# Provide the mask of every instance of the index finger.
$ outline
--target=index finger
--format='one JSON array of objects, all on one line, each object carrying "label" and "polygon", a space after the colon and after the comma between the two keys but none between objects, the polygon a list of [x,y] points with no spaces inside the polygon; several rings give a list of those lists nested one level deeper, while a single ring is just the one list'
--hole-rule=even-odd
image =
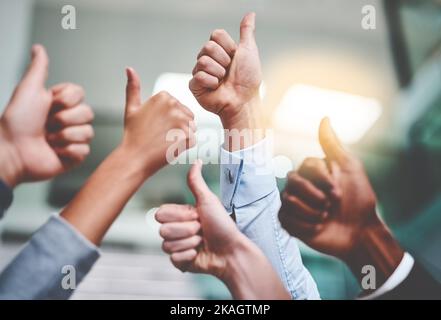
[{"label": "index finger", "polygon": [[189,205],[167,204],[161,206],[158,210],[155,215],[155,219],[160,223],[181,222],[197,220],[198,216],[197,212],[195,208]]},{"label": "index finger", "polygon": [[53,95],[53,104],[56,105],[61,106],[65,108],[70,108],[74,107],[78,105],[83,101],[84,97],[84,89],[80,86],[75,84],[69,83],[61,84],[55,86],[51,88]]},{"label": "index finger", "polygon": [[235,53],[237,47],[235,42],[231,37],[225,30],[221,29],[218,29],[213,31],[210,37],[210,39],[220,45],[227,53],[230,57],[233,57]]}]

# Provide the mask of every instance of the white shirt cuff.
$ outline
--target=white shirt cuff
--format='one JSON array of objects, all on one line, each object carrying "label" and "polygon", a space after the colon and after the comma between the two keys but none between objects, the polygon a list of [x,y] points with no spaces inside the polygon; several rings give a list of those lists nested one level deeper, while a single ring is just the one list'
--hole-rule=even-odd
[{"label": "white shirt cuff", "polygon": [[414,259],[409,253],[405,252],[401,261],[398,266],[392,274],[386,281],[383,285],[374,292],[366,296],[358,298],[360,300],[372,300],[377,298],[396,288],[400,284],[407,278],[412,269],[414,265]]}]

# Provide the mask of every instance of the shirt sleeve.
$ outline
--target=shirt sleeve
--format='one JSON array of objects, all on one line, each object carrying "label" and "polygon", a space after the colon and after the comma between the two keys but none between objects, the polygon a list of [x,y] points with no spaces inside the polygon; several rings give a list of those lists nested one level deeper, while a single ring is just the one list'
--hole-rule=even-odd
[{"label": "shirt sleeve", "polygon": [[263,251],[280,277],[285,286],[294,299],[320,299],[316,284],[303,264],[296,239],[292,238],[281,226],[277,216],[281,203],[272,161],[272,154],[268,141],[265,139],[251,147],[231,153],[222,148],[220,152],[220,178],[221,200],[228,213],[234,213],[238,228]]},{"label": "shirt sleeve", "polygon": [[11,204],[13,199],[13,195],[12,191],[4,182],[0,180],[0,219],[2,219],[6,210],[8,209]]},{"label": "shirt sleeve", "polygon": [[96,246],[91,243],[62,218],[54,215],[34,234],[30,240],[0,275],[0,299],[67,299],[89,271],[100,255]]},{"label": "shirt sleeve", "polygon": [[401,261],[398,266],[389,278],[385,281],[383,285],[372,293],[368,295],[359,298],[359,300],[371,300],[376,299],[398,287],[408,276],[412,269],[414,265],[414,259],[409,253],[405,252]]}]

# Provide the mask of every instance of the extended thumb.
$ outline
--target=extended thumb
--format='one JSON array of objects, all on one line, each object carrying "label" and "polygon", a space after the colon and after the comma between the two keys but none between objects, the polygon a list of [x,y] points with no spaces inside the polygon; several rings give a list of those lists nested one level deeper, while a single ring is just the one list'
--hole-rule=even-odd
[{"label": "extended thumb", "polygon": [[131,110],[135,109],[141,105],[141,86],[139,77],[135,70],[133,68],[127,67],[129,68],[126,68],[127,79],[126,90],[126,113]]},{"label": "extended thumb", "polygon": [[48,72],[48,67],[49,61],[48,56],[45,49],[42,45],[33,45],[31,53],[31,61],[25,74],[23,77],[22,83],[27,87],[31,85],[44,87],[47,78]]},{"label": "extended thumb", "polygon": [[339,139],[331,126],[329,118],[325,117],[320,123],[319,132],[319,140],[322,148],[326,156],[330,160],[334,160],[339,162],[345,159],[347,155],[345,150],[342,145]]},{"label": "extended thumb", "polygon": [[243,44],[248,44],[255,45],[255,21],[256,13],[252,12],[244,16],[244,17],[241,22],[240,27],[240,42]]},{"label": "extended thumb", "polygon": [[206,183],[202,175],[202,161],[199,159],[195,161],[188,173],[187,180],[188,185],[196,200],[196,202],[202,201],[207,195],[212,194]]}]

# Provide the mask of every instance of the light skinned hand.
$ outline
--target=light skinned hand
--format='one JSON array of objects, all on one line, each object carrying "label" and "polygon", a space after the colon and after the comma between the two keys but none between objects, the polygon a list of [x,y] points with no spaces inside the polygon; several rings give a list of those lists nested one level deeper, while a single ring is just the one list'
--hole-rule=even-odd
[{"label": "light skinned hand", "polygon": [[218,198],[210,191],[201,174],[202,163],[199,159],[192,167],[188,174],[188,184],[196,200],[196,206],[169,204],[161,206],[155,216],[157,221],[161,223],[160,234],[164,240],[162,247],[165,252],[169,254],[173,265],[182,271],[211,274],[217,277],[226,284],[235,299],[290,299],[289,295],[269,262],[257,246],[241,233],[227,213]]},{"label": "light skinned hand", "polygon": [[[195,135],[196,128],[194,122],[194,115],[191,110],[182,104],[167,92],[163,91],[153,96],[143,103],[141,101],[141,86],[139,77],[133,68],[126,69],[128,80],[126,90],[126,101],[124,135],[121,146],[132,157],[141,163],[148,164],[148,170],[147,175],[151,175],[174,159],[182,152],[194,146],[196,142]],[[168,135],[176,130],[179,134],[173,135],[173,139],[168,139]],[[166,159],[169,155],[170,159]]]},{"label": "light skinned hand", "polygon": [[[124,133],[121,143],[110,153],[89,178],[85,184],[63,211],[60,215],[93,243],[99,245],[105,234],[131,197],[150,176],[167,164],[167,151],[174,145],[180,146],[176,151],[175,156],[194,144],[194,134],[193,113],[186,107],[166,92],[161,92],[153,96],[143,103],[141,101],[141,87],[140,78],[133,68],[127,68],[126,101],[124,119]],[[181,133],[172,141],[167,141],[167,134],[173,130],[177,130]]]},{"label": "light skinned hand", "polygon": [[259,89],[262,78],[261,66],[258,49],[255,39],[255,13],[249,13],[243,19],[240,25],[240,40],[238,45],[225,30],[218,29],[212,33],[210,39],[203,47],[197,57],[197,62],[193,70],[193,77],[189,84],[190,89],[200,104],[207,110],[220,116],[224,124],[235,121],[248,111],[244,106],[259,98]]},{"label": "light skinned hand", "polygon": [[32,59],[27,71],[16,88],[0,120],[0,145],[2,156],[0,176],[11,188],[23,181],[35,181],[49,179],[83,162],[90,151],[89,143],[95,133],[90,123],[94,117],[92,109],[84,102],[84,91],[80,86],[70,83],[64,83],[56,85],[48,89],[45,86],[48,70],[48,57],[44,47],[35,44],[32,49]]},{"label": "light skinned hand", "polygon": [[161,206],[155,216],[158,222],[162,223],[160,234],[164,239],[163,250],[171,255],[171,261],[179,270],[201,273],[206,273],[222,277],[227,266],[228,256],[232,254],[236,246],[243,240],[243,236],[225,210],[218,198],[210,191],[201,174],[202,164],[199,159],[192,167],[188,174],[187,182],[196,200],[196,206],[168,204]]}]

